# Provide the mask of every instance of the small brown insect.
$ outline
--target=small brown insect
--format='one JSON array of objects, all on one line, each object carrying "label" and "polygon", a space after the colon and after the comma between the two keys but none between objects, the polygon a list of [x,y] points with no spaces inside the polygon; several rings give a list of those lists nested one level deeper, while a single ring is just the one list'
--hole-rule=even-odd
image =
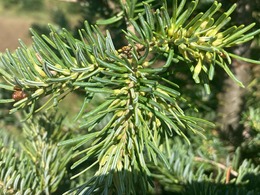
[{"label": "small brown insect", "polygon": [[12,95],[12,100],[13,98],[16,102],[17,101],[21,100],[27,97],[27,94],[21,89],[16,86],[15,85],[14,90],[15,90]]}]

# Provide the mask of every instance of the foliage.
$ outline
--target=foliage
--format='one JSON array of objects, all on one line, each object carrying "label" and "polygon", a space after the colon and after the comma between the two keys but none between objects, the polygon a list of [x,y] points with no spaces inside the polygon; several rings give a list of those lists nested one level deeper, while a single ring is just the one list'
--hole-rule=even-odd
[{"label": "foliage", "polygon": [[239,159],[241,154],[240,148],[237,149],[232,160],[227,155],[225,164],[217,163],[219,161],[218,156],[211,156],[199,149],[196,149],[196,151],[186,144],[184,144],[178,137],[173,140],[171,152],[167,155],[171,166],[170,170],[165,168],[161,163],[159,166],[153,166],[153,176],[158,179],[159,182],[163,184],[164,190],[170,192],[181,192],[184,194],[219,194],[228,192],[231,194],[255,194],[259,193],[259,189],[258,185],[260,177],[255,173],[259,172],[259,165],[258,167],[248,160],[244,160],[240,163],[241,159]]},{"label": "foliage", "polygon": [[1,147],[0,166],[1,164],[0,174],[1,180],[0,185],[3,194],[50,194],[56,191],[58,187],[62,182],[66,171],[66,167],[71,155],[69,151],[62,148],[57,148],[57,141],[64,139],[66,134],[60,130],[60,123],[62,118],[57,118],[57,116],[52,115],[47,119],[45,115],[34,117],[34,121],[28,120],[23,125],[23,127],[20,139],[25,140],[19,144],[14,144],[14,140],[11,140],[10,135],[4,135],[1,130]]},{"label": "foliage", "polygon": [[[160,8],[153,10],[159,5],[152,1],[142,2],[130,1],[120,1],[121,9],[116,16],[97,23],[104,25],[125,21],[127,29],[122,31],[125,37],[126,45],[120,48],[115,47],[109,31],[103,32],[98,25],[90,25],[86,20],[84,29],[79,29],[79,40],[65,29],[57,30],[50,26],[50,34],[41,36],[31,29],[33,36],[33,44],[29,48],[20,40],[21,46],[13,53],[8,51],[0,56],[0,73],[4,81],[0,87],[14,93],[8,98],[2,97],[0,104],[13,103],[11,114],[21,111],[24,122],[20,149],[8,148],[2,143],[1,161],[3,166],[0,179],[5,194],[9,189],[18,193],[54,193],[61,189],[71,173],[66,173],[66,166],[72,162],[71,169],[78,171],[71,177],[76,181],[65,194],[132,194],[147,193],[156,178],[169,191],[184,193],[197,192],[202,185],[205,192],[213,193],[216,189],[210,183],[216,182],[220,184],[229,183],[233,185],[244,185],[249,175],[258,173],[260,168],[245,159],[242,164],[237,160],[233,160],[236,165],[234,169],[219,170],[218,158],[209,159],[205,156],[197,157],[192,154],[197,152],[188,145],[205,137],[205,130],[212,129],[214,125],[200,117],[188,114],[196,111],[184,90],[177,81],[176,69],[181,66],[189,70],[181,73],[192,78],[198,86],[203,85],[207,94],[210,94],[210,84],[214,77],[216,68],[222,68],[238,85],[244,86],[233,74],[229,68],[233,58],[259,64],[259,61],[244,58],[230,52],[229,48],[251,40],[260,30],[248,32],[255,24],[235,26],[226,26],[231,20],[230,14],[235,10],[235,4],[226,12],[220,13],[221,4],[215,1],[206,12],[196,13],[197,0],[187,3],[173,0],[171,12],[166,1],[162,1]],[[58,104],[71,92],[84,93],[84,101],[73,122],[80,123],[79,130],[70,131],[69,140],[62,126],[61,120],[54,115],[46,116],[48,112],[59,109]],[[98,94],[102,94],[104,101],[97,106],[89,106]],[[224,174],[225,170],[230,171],[235,177],[232,181]],[[89,178],[88,171],[94,172],[93,177]],[[20,155],[16,156],[18,150],[23,150]],[[65,146],[73,147],[69,151]],[[31,170],[31,172],[21,172],[24,170]],[[260,192],[257,187],[254,192]],[[217,192],[223,191],[220,187]],[[71,101],[71,107],[75,106]]]}]

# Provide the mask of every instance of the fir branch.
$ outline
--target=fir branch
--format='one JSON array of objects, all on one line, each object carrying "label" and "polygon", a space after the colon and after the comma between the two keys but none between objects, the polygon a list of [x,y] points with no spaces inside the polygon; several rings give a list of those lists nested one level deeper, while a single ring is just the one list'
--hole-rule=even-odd
[{"label": "fir branch", "polygon": [[[66,167],[71,154],[68,150],[64,155],[65,150],[61,148],[57,149],[57,142],[55,145],[56,138],[64,139],[65,137],[62,132],[57,132],[61,121],[57,120],[53,117],[51,123],[47,117],[43,115],[33,122],[31,120],[24,124],[22,137],[19,141],[17,147],[15,148],[13,143],[8,143],[8,147],[1,141],[0,152],[1,150],[0,161],[0,185],[4,194],[51,194],[58,190],[60,184],[66,173]],[[5,135],[3,135],[4,139]]]},{"label": "fir branch", "polygon": [[[13,98],[0,100],[0,104],[15,101],[11,113],[21,110],[27,110],[26,120],[35,117],[35,113],[55,107],[71,92],[81,90],[86,94],[85,99],[77,119],[81,118],[81,128],[86,129],[87,134],[80,138],[74,138],[60,143],[60,145],[75,144],[73,148],[73,155],[76,160],[72,167],[85,166],[85,162],[91,162],[77,176],[97,165],[98,167],[94,177],[68,192],[76,191],[83,194],[135,193],[135,185],[139,184],[144,194],[147,190],[149,183],[148,177],[152,175],[149,163],[153,168],[161,163],[170,170],[172,159],[165,156],[168,151],[161,148],[169,148],[169,143],[164,146],[164,141],[173,136],[178,135],[189,143],[189,133],[195,133],[202,136],[201,124],[212,125],[208,122],[198,118],[187,116],[182,108],[190,106],[181,96],[182,90],[170,78],[175,78],[175,74],[169,70],[181,64],[188,65],[196,83],[204,83],[209,94],[209,80],[213,79],[216,64],[224,69],[229,76],[242,86],[227,66],[232,62],[231,57],[242,59],[227,52],[226,48],[251,40],[259,31],[246,34],[254,25],[244,26],[234,26],[222,32],[222,28],[230,21],[229,15],[235,10],[235,5],[218,17],[214,15],[220,9],[221,4],[216,2],[204,13],[198,14],[192,20],[191,15],[197,7],[198,1],[192,1],[184,11],[186,1],[182,1],[178,6],[178,0],[173,0],[174,9],[170,17],[166,4],[154,12],[148,4],[143,5],[143,13],[138,13],[138,20],[134,19],[135,4],[128,1],[123,5],[127,19],[134,30],[125,32],[128,45],[116,50],[108,30],[105,36],[98,26],[85,22],[85,29],[79,30],[80,40],[73,37],[67,30],[57,31],[50,26],[50,36],[40,36],[32,30],[33,38],[32,49],[20,42],[21,46],[12,54],[8,51],[0,57],[2,66],[0,72],[7,84],[0,85],[4,89],[14,91]],[[37,123],[27,124],[24,129],[27,141],[23,148],[34,163],[40,163],[40,172],[49,166],[58,169],[54,172],[42,171],[47,174],[35,173],[38,177],[42,176],[40,188],[45,190],[47,194],[55,190],[64,173],[65,167],[70,155],[61,157],[66,163],[58,166],[58,161],[51,163],[55,158],[53,154],[61,155],[55,146],[46,144],[51,140],[45,140],[45,131],[41,129]],[[188,174],[192,165],[189,158],[185,158],[185,168],[175,162],[175,171],[184,178],[192,179],[192,175]],[[84,110],[89,102],[93,99],[95,94],[106,94],[106,98],[103,103],[89,111]],[[107,124],[97,130],[98,125],[107,118],[109,119]],[[159,59],[164,59],[164,65],[156,67]],[[123,14],[111,20],[113,22],[123,18]],[[203,169],[196,173],[203,177]],[[47,187],[53,183],[51,190]],[[43,98],[46,102],[41,104]],[[27,140],[33,140],[32,144]]]}]

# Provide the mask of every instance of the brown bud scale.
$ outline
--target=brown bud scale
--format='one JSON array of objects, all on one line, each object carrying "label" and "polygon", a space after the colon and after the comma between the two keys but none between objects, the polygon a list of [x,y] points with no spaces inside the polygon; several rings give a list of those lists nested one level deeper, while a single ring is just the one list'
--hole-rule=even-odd
[{"label": "brown bud scale", "polygon": [[16,87],[14,88],[15,90],[12,95],[12,99],[15,99],[13,100],[17,101],[21,100],[27,97],[27,94],[19,88]]}]

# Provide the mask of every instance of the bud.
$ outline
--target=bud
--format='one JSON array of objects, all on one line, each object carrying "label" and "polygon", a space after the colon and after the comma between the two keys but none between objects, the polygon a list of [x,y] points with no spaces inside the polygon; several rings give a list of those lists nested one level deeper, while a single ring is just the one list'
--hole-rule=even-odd
[{"label": "bud", "polygon": [[194,71],[193,77],[194,79],[197,78],[201,71],[202,65],[201,57],[200,59],[199,57],[197,65],[195,66]]},{"label": "bud", "polygon": [[32,95],[33,98],[39,96],[44,93],[44,89],[40,88],[41,89],[37,89]]},{"label": "bud", "polygon": [[213,54],[209,52],[206,52],[206,55],[204,57],[207,62],[211,62],[213,57]]},{"label": "bud", "polygon": [[218,31],[216,29],[213,29],[209,30],[206,34],[206,36],[215,36],[216,35]]},{"label": "bud", "polygon": [[179,45],[178,48],[179,51],[182,56],[186,59],[190,60],[187,54],[186,48],[187,46],[186,45],[182,43],[182,44]]},{"label": "bud", "polygon": [[41,67],[40,67],[36,64],[34,64],[34,69],[43,77],[47,77],[46,73],[43,71]]},{"label": "bud", "polygon": [[143,67],[148,67],[149,66],[149,62],[147,61],[146,60],[143,64]]},{"label": "bud", "polygon": [[208,21],[203,21],[200,26],[201,29],[205,29],[208,23]]},{"label": "bud", "polygon": [[174,34],[174,29],[175,31],[173,24],[172,24],[168,30],[168,32],[167,32],[169,37],[172,37]]},{"label": "bud", "polygon": [[212,46],[217,46],[221,44],[222,44],[223,40],[222,42],[222,39],[219,39],[215,40],[213,43],[212,41]]},{"label": "bud", "polygon": [[24,91],[20,90],[18,90],[14,91],[14,93],[12,95],[12,100],[13,98],[16,102],[17,101],[21,100],[27,97],[27,95]]}]

